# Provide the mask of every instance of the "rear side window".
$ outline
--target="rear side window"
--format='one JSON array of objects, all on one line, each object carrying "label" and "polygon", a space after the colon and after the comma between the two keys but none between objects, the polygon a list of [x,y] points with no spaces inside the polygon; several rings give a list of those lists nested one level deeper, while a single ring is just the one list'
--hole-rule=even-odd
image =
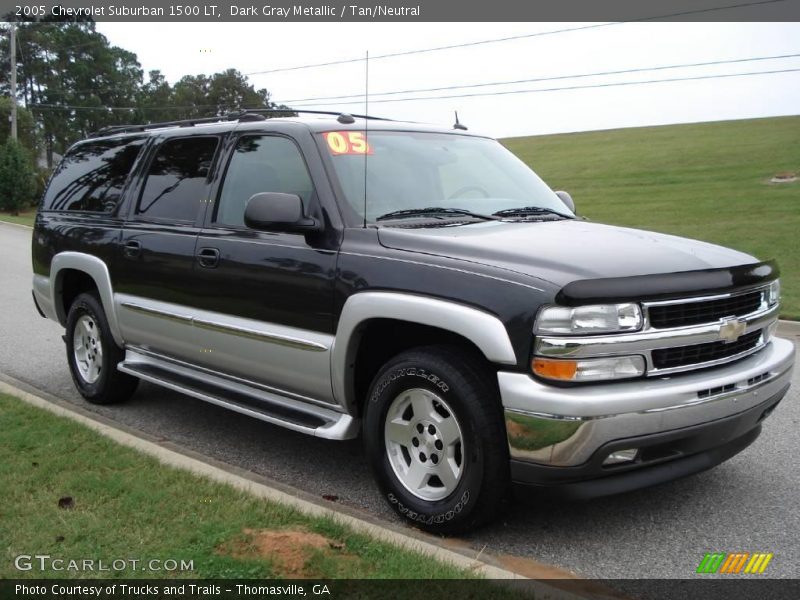
[{"label": "rear side window", "polygon": [[313,192],[313,185],[304,160],[297,146],[289,139],[277,136],[243,136],[238,142],[229,163],[219,200],[215,219],[216,223],[234,226],[243,226],[245,206],[250,197],[260,192],[277,192],[295,194],[301,197],[305,206],[309,205]]},{"label": "rear side window", "polygon": [[148,218],[166,219],[176,221],[193,221],[197,214],[198,208],[207,198],[207,179],[218,143],[218,138],[209,136],[167,140],[161,145],[149,167],[145,184],[137,210],[138,215]]},{"label": "rear side window", "polygon": [[83,211],[109,213],[115,209],[121,198],[122,192],[132,167],[146,139],[143,135],[112,140],[101,140],[84,143],[70,150],[65,156],[54,173],[43,198],[42,209],[57,211]]}]

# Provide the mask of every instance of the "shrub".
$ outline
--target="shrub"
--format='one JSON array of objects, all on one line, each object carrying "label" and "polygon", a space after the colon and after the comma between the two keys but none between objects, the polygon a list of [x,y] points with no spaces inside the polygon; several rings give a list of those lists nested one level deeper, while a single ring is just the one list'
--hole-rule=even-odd
[{"label": "shrub", "polygon": [[19,142],[9,138],[0,148],[0,209],[8,211],[15,215],[22,209],[30,205],[34,194],[35,188],[34,170],[27,152]]}]

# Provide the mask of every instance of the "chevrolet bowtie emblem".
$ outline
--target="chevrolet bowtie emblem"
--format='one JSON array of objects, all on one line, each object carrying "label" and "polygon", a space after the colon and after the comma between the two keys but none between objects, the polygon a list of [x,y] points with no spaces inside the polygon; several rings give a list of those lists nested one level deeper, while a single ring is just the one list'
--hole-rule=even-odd
[{"label": "chevrolet bowtie emblem", "polygon": [[745,332],[746,326],[746,322],[738,319],[726,319],[720,326],[719,335],[720,339],[726,343],[730,343],[734,342]]}]

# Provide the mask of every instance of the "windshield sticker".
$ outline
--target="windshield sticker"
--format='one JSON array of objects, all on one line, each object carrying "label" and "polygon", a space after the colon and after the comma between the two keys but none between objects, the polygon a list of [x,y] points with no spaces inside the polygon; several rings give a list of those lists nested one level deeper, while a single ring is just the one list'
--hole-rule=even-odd
[{"label": "windshield sticker", "polygon": [[353,131],[339,132],[325,132],[323,135],[327,143],[328,147],[333,155],[357,155],[372,154],[373,152],[362,132]]}]

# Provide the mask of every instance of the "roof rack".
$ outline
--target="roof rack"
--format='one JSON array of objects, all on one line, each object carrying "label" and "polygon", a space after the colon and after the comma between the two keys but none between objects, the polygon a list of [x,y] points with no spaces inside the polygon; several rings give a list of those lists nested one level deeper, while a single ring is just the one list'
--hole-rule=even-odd
[{"label": "roof rack", "polygon": [[105,127],[95,132],[91,133],[88,137],[98,137],[116,134],[118,133],[139,132],[151,129],[169,127],[190,127],[197,124],[210,123],[232,120],[227,116],[222,116],[206,117],[190,119],[168,121],[135,125],[131,124],[110,126]]},{"label": "roof rack", "polygon": [[230,121],[245,121],[258,120],[257,116],[264,118],[263,114],[309,114],[337,116],[338,120],[343,123],[353,123],[355,118],[384,121],[391,121],[391,119],[366,115],[352,114],[334,111],[308,110],[287,108],[285,109],[245,109],[225,115],[159,122],[135,125],[118,125],[108,126],[90,134],[88,137],[92,138],[112,135],[120,133],[139,132],[157,128],[176,127],[192,127],[198,124],[212,123]]},{"label": "roof rack", "polygon": [[327,115],[341,117],[350,117],[373,120],[386,121],[392,121],[392,119],[367,115],[347,113],[339,111],[309,110],[288,108],[284,109],[243,109],[239,114],[255,113],[260,114],[293,113],[306,114]]}]

